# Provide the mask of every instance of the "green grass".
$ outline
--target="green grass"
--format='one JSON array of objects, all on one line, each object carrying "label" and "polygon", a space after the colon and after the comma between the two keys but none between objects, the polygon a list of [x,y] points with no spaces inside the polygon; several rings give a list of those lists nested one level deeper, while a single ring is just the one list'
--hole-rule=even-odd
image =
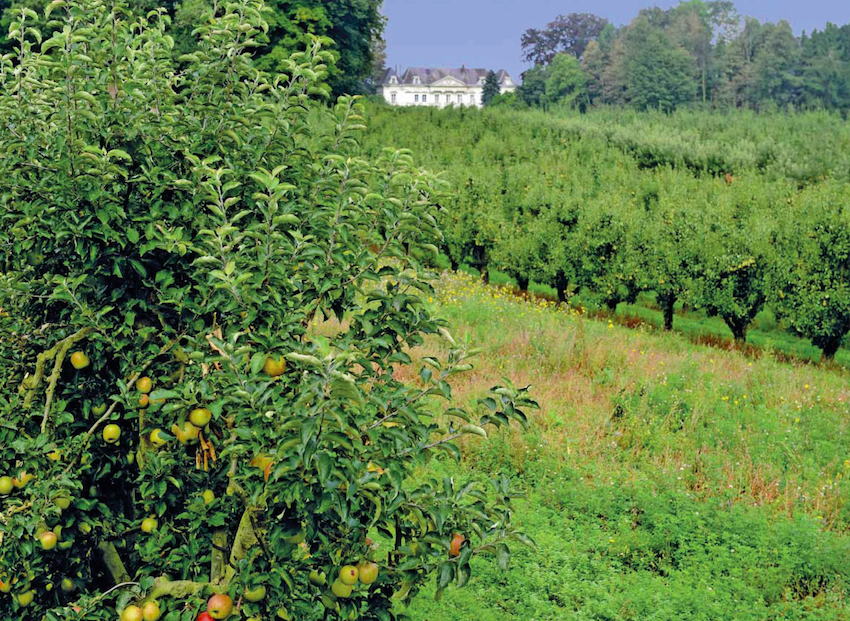
[{"label": "green grass", "polygon": [[[781,328],[771,310],[765,310],[758,315],[747,335],[747,344],[762,351],[779,353],[787,357],[809,362],[820,362],[822,355],[820,349],[813,345],[810,340],[798,337]],[[729,346],[735,337],[720,317],[707,317],[704,312],[697,311],[685,312],[678,303],[674,326],[674,330],[692,340],[701,342],[712,341]],[[652,294],[640,296],[636,304],[619,304],[616,314],[620,321],[630,323],[634,320],[640,320],[646,328],[663,329],[663,313],[655,306]],[[503,272],[492,270],[490,274],[490,284],[499,287],[517,287],[516,281]],[[551,287],[532,282],[529,286],[529,293],[550,299],[557,299],[557,291]],[[592,296],[577,297],[571,301],[596,311],[602,310],[594,301]],[[840,349],[835,357],[835,364],[850,368],[850,350]],[[479,271],[462,264],[461,271],[478,277]],[[441,267],[447,268],[449,259],[445,259]]]},{"label": "green grass", "polygon": [[586,317],[546,302],[526,303],[461,275],[444,279],[439,286],[439,305],[459,336],[484,349],[474,373],[454,384],[456,399],[472,400],[502,375],[520,385],[531,384],[541,405],[529,430],[498,433],[486,441],[468,440],[462,447],[462,462],[436,462],[421,476],[485,477],[505,473],[528,491],[528,500],[517,502],[517,519],[537,544],[536,552],[516,547],[510,572],[502,574],[492,559],[476,559],[471,584],[433,601],[433,587],[420,595],[408,610],[419,621],[664,620],[848,619],[850,588],[850,431],[848,371],[780,361],[769,354],[753,360],[735,352],[698,345],[677,334],[631,329]]}]

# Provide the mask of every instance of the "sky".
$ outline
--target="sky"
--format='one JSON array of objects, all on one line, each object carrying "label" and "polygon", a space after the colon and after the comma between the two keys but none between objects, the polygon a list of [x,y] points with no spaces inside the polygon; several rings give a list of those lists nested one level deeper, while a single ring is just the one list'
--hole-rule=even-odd
[{"label": "sky", "polygon": [[[629,22],[643,8],[653,5],[652,0],[384,0],[384,13],[388,19],[385,36],[387,43],[387,66],[399,66],[402,71],[410,66],[439,67],[479,67],[496,70],[505,68],[517,82],[520,74],[529,66],[521,61],[520,37],[527,28],[542,28],[557,15],[575,12],[589,12],[606,18],[618,26]],[[842,25],[850,22],[850,0],[737,0],[735,4],[740,14],[771,22],[787,19],[797,34],[823,28],[827,21]],[[667,9],[678,1],[655,1],[656,6]]]}]

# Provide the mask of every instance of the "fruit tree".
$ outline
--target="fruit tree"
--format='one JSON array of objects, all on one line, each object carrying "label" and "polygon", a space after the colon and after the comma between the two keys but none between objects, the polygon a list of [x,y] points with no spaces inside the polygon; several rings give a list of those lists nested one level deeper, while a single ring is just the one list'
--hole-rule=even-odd
[{"label": "fruit tree", "polygon": [[[194,53],[173,60],[167,12],[155,9],[142,18],[103,0],[54,0],[45,10],[53,34],[42,41],[33,11],[24,7],[10,29],[18,47],[0,63],[0,248],[0,619],[173,620],[207,619],[402,619],[404,603],[432,576],[440,589],[469,580],[471,557],[488,552],[505,566],[509,540],[530,543],[512,526],[509,482],[434,481],[408,475],[432,456],[459,454],[456,441],[466,434],[485,436],[487,427],[526,423],[524,409],[535,406],[524,388],[496,387],[465,411],[451,403],[451,377],[470,368],[469,355],[430,308],[427,263],[441,237],[434,218],[441,181],[414,166],[409,153],[388,151],[375,161],[359,155],[360,105],[353,97],[326,104],[329,55],[318,43],[288,60],[285,73],[269,76],[253,67],[250,56],[267,29],[262,5],[251,0],[223,3],[196,31],[200,41]],[[410,353],[429,336],[445,355],[414,362]]]}]

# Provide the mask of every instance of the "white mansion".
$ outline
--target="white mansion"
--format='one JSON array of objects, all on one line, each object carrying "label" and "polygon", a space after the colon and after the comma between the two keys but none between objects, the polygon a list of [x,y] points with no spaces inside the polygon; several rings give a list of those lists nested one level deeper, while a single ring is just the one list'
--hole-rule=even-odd
[{"label": "white mansion", "polygon": [[[482,106],[481,98],[485,80],[488,70],[463,67],[459,69],[431,68],[411,68],[400,75],[393,69],[388,69],[381,84],[384,99],[392,105],[405,106],[423,106],[444,107],[449,105],[460,106]],[[517,87],[505,70],[501,70],[497,73],[502,93],[513,92]]]}]

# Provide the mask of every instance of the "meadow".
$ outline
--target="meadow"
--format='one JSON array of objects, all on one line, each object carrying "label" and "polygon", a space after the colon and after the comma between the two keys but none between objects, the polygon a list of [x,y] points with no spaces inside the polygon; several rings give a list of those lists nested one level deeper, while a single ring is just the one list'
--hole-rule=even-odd
[{"label": "meadow", "polygon": [[[501,376],[519,385],[531,384],[541,407],[527,432],[509,431],[464,442],[460,462],[435,462],[418,474],[421,478],[455,476],[472,472],[482,477],[507,476],[526,489],[529,498],[516,504],[519,523],[536,542],[537,551],[515,550],[510,573],[498,572],[495,560],[477,560],[472,581],[467,589],[447,591],[439,602],[423,595],[414,602],[410,614],[421,621],[592,619],[698,619],[702,620],[847,619],[850,572],[850,453],[847,442],[850,395],[847,370],[781,361],[768,353],[757,358],[692,343],[681,335],[625,327],[546,299],[519,300],[508,288],[486,287],[477,279],[462,273],[442,277],[434,303],[454,327],[454,335],[481,349],[474,372],[453,384],[454,397],[469,403]],[[441,351],[435,340],[415,357]]]}]

